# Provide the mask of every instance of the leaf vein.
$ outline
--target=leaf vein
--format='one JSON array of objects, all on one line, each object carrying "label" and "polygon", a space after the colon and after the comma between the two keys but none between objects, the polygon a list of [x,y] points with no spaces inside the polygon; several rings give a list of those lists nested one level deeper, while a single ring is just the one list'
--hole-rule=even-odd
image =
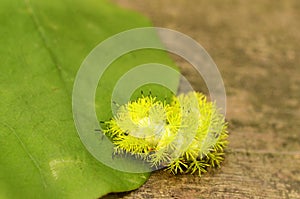
[{"label": "leaf vein", "polygon": [[64,87],[66,91],[68,90],[64,79],[62,74],[62,70],[56,57],[50,46],[48,45],[47,38],[43,30],[43,28],[31,4],[30,0],[24,0],[25,4],[26,7],[33,22],[37,30],[37,31],[41,38],[43,44],[50,57],[50,58],[53,62],[58,72],[59,77],[61,80]]},{"label": "leaf vein", "polygon": [[8,125],[8,124],[1,122],[3,126],[4,126],[9,129],[12,133],[17,139],[21,146],[24,151],[30,159],[32,162],[34,166],[38,171],[44,187],[45,189],[47,186],[46,182],[42,174],[42,170],[40,166],[36,160],[31,153],[30,153],[25,144],[20,137],[16,132],[15,129]]}]

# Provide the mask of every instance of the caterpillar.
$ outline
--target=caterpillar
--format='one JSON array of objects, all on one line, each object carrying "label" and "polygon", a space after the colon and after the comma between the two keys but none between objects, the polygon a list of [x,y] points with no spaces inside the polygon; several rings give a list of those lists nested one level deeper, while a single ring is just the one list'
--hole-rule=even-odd
[{"label": "caterpillar", "polygon": [[190,92],[176,96],[172,96],[171,101],[167,103],[166,100],[159,100],[150,94],[146,96],[143,95],[137,99],[119,107],[115,116],[110,120],[105,122],[106,128],[103,133],[110,137],[115,146],[114,150],[116,154],[129,153],[150,163],[152,167],[162,167],[174,174],[181,173],[196,173],[200,176],[210,167],[219,167],[224,158],[224,150],[228,143],[227,139],[228,135],[227,129],[228,125],[223,115],[218,110],[215,103],[208,101],[204,94],[197,92]]}]

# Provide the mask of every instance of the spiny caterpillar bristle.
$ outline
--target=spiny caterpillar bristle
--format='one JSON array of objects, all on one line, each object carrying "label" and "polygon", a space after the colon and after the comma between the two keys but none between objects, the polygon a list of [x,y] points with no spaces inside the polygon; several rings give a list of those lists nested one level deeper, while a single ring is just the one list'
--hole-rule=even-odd
[{"label": "spiny caterpillar bristle", "polygon": [[127,104],[120,106],[114,118],[106,122],[108,128],[103,132],[112,138],[115,148],[116,153],[128,152],[147,161],[153,166],[166,166],[166,169],[174,174],[181,173],[193,173],[197,172],[200,175],[210,167],[220,167],[224,154],[224,149],[227,144],[227,124],[223,115],[218,112],[215,103],[207,102],[206,98],[203,94],[196,92],[190,92],[190,93],[174,96],[169,104],[164,101],[159,101],[156,97],[148,96],[143,96],[135,101],[129,102]]}]

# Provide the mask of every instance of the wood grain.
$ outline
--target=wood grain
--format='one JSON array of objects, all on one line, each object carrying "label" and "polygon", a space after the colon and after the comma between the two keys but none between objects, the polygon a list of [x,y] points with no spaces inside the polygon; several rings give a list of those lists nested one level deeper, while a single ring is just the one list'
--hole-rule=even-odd
[{"label": "wood grain", "polygon": [[[103,198],[279,198],[300,198],[300,76],[300,33],[300,2],[296,0],[292,1],[278,1],[256,0],[252,1],[232,0],[224,2],[220,0],[209,1],[185,0],[153,0],[149,1],[133,0],[114,0],[118,5],[143,13],[151,19],[154,25],[174,29],[192,37],[204,47],[216,62],[223,77],[227,93],[227,120],[229,121],[230,141],[225,160],[220,169],[212,170],[200,177],[196,175],[180,175],[174,176],[163,171],[155,171],[146,184],[134,191],[126,193],[111,194]],[[206,86],[188,63],[173,55],[174,59],[181,68],[181,72],[187,77],[197,91],[201,91],[208,94]]]}]

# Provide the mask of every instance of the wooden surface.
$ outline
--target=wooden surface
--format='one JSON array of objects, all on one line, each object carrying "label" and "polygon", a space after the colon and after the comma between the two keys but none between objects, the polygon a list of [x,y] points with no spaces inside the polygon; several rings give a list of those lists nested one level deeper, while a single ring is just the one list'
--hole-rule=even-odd
[{"label": "wooden surface", "polygon": [[[300,1],[271,1],[260,0],[248,1],[225,1],[175,0],[153,0],[149,1],[135,0],[113,0],[122,6],[143,13],[151,19],[155,26],[170,28],[186,34],[197,40],[208,52],[217,64],[224,79],[227,95],[227,120],[229,121],[230,143],[222,169],[212,170],[205,174],[201,178],[196,175],[180,175],[174,176],[163,171],[155,171],[146,184],[137,190],[131,192],[118,194],[111,194],[103,198],[300,198],[300,71]],[[179,58],[173,57],[181,68],[183,74],[191,81],[196,90],[208,93],[204,83],[200,81],[188,64]]]}]

